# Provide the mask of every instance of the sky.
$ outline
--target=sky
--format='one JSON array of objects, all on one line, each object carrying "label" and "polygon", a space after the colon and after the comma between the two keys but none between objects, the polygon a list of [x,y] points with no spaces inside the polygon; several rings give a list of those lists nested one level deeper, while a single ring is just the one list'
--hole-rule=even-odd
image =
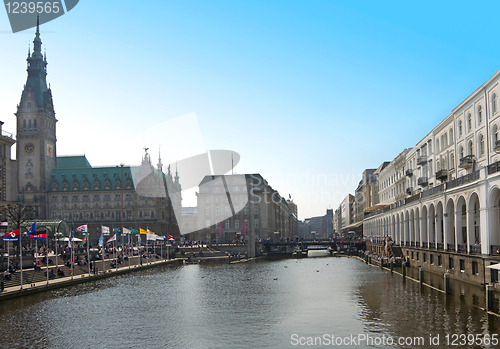
[{"label": "sky", "polygon": [[[69,13],[39,27],[48,62],[47,80],[51,86],[57,120],[57,156],[85,154],[92,166],[138,165],[147,147],[155,164],[160,149],[165,172],[168,164],[210,150],[223,149],[237,152],[241,158],[233,173],[259,173],[285,198],[291,197],[298,206],[299,218],[324,215],[328,208],[336,209],[348,193],[354,193],[364,169],[378,167],[382,162],[394,159],[403,149],[412,147],[450,113],[452,109],[476,89],[500,68],[500,32],[494,14],[500,12],[500,2],[439,1],[230,1],[112,1],[82,0]],[[0,11],[0,117],[4,130],[15,134],[15,113],[26,78],[26,55],[34,37],[34,28],[13,34],[5,11]],[[197,205],[192,189],[183,194],[183,206]]]}]

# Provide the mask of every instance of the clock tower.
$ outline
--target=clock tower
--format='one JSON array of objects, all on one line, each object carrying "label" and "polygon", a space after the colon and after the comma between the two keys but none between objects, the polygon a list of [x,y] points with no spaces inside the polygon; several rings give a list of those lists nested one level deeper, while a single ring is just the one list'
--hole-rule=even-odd
[{"label": "clock tower", "polygon": [[17,142],[16,157],[18,164],[18,199],[22,204],[34,206],[35,216],[39,219],[47,219],[48,209],[48,201],[46,193],[48,189],[52,171],[56,166],[56,121],[51,91],[47,86],[46,78],[47,72],[47,64],[46,55],[42,55],[39,27],[39,20],[37,16],[37,24],[32,53],[28,50],[27,65],[27,80],[22,93],[21,99],[15,114],[17,118]]}]

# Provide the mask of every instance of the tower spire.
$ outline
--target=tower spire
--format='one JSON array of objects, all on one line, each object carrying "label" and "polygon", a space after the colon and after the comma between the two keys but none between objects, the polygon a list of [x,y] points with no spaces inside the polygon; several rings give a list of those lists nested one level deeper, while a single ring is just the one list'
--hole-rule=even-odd
[{"label": "tower spire", "polygon": [[39,14],[37,14],[37,23],[35,37],[33,42],[34,44],[33,56],[34,56],[37,58],[43,58],[42,56],[41,49],[41,45],[42,43],[40,38],[39,23]]},{"label": "tower spire", "polygon": [[159,149],[159,156],[158,161],[157,168],[161,173],[162,171],[163,165],[161,161],[160,146]]},{"label": "tower spire", "polygon": [[42,42],[40,38],[39,19],[39,14],[37,14],[37,22],[35,36],[33,42],[34,48],[27,58],[27,71],[28,75],[26,84],[25,85],[25,89],[22,96],[20,105],[22,105],[26,96],[25,92],[29,89],[31,89],[36,100],[36,107],[48,107],[50,112],[53,113],[50,91],[48,91],[46,79],[47,71],[46,69],[47,65],[46,54],[44,58],[41,48]]},{"label": "tower spire", "polygon": [[177,165],[177,161],[176,163],[176,170],[175,175],[176,173],[175,178],[175,183],[179,183],[179,179]]}]

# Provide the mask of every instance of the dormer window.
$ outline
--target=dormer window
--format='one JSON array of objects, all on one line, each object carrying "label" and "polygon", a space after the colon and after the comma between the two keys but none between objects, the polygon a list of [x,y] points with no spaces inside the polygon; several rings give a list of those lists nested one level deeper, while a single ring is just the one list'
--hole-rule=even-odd
[{"label": "dormer window", "polygon": [[482,122],[482,107],[480,104],[478,107],[478,121],[480,125]]}]

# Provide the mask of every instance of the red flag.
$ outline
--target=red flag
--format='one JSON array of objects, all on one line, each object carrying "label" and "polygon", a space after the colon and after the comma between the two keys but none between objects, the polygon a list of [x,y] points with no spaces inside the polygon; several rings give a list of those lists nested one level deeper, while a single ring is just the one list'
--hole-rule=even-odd
[{"label": "red flag", "polygon": [[5,241],[19,241],[20,235],[20,229],[16,229],[16,230],[9,232],[2,236],[2,240]]}]

